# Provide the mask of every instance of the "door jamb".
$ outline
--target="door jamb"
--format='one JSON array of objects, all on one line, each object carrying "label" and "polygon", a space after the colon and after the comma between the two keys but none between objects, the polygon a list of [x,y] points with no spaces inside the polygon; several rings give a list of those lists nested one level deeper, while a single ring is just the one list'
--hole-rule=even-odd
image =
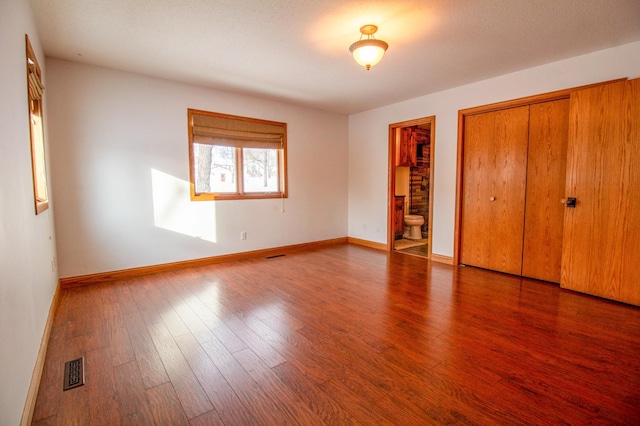
[{"label": "door jamb", "polygon": [[433,207],[434,185],[435,153],[435,131],[436,124],[435,115],[421,118],[389,124],[388,145],[388,215],[387,238],[387,251],[392,254],[394,243],[395,203],[395,187],[396,141],[396,129],[406,127],[430,124],[430,155],[428,215],[427,221],[428,225],[428,250],[427,259],[431,259],[432,249],[433,225]]}]

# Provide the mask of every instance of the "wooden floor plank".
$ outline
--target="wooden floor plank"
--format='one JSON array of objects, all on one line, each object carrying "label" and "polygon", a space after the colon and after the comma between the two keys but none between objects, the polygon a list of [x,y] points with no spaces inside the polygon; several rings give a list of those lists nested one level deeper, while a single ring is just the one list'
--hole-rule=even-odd
[{"label": "wooden floor plank", "polygon": [[256,424],[256,419],[252,416],[250,408],[245,406],[233,390],[222,374],[208,356],[203,348],[191,334],[187,334],[176,337],[176,341],[207,395],[212,403],[215,410],[215,416],[211,414],[200,419],[200,423],[211,416],[215,419],[217,417],[227,425],[236,425]]},{"label": "wooden floor plank", "polygon": [[174,303],[179,300],[171,290],[173,286],[168,286],[165,281],[161,282],[159,286],[153,277],[141,277],[143,282],[142,287],[148,300],[153,306],[155,311],[158,312],[163,321],[174,337],[191,332],[189,328],[182,317],[179,314],[172,303]]},{"label": "wooden floor plank", "polygon": [[260,388],[254,380],[233,356],[224,346],[221,342],[216,339],[202,345],[206,352],[217,368],[221,372],[244,406],[248,407],[257,424],[269,425],[274,424],[291,424],[291,420],[286,413],[281,410],[276,401],[269,395]]},{"label": "wooden floor plank", "polygon": [[246,343],[248,347],[262,359],[262,361],[270,367],[274,367],[287,360],[275,349],[250,328],[236,315],[229,315],[224,319],[230,329]]},{"label": "wooden floor plank", "polygon": [[210,286],[206,281],[203,285],[197,281],[193,283],[194,291],[187,297],[186,301],[196,314],[206,325],[216,338],[231,352],[241,350],[247,347],[246,343],[233,332],[219,316],[220,311],[223,307],[218,297],[218,286]]},{"label": "wooden floor plank", "polygon": [[80,320],[82,324],[80,327],[84,330],[83,334],[85,341],[85,348],[89,351],[96,349],[104,348],[109,346],[110,331],[108,327],[108,323],[105,319],[106,315],[105,309],[107,305],[105,302],[103,289],[110,284],[101,284],[93,287],[82,287],[78,289],[81,294],[80,305],[81,315]]},{"label": "wooden floor plank", "polygon": [[139,371],[137,363],[135,361],[124,364],[121,364],[113,367],[114,378],[120,406],[121,419],[123,425],[154,425],[153,417],[142,378]]},{"label": "wooden floor plank", "polygon": [[127,328],[144,385],[148,389],[170,381],[160,357],[148,331],[145,322],[137,311],[134,313],[128,314],[124,317]]},{"label": "wooden floor plank", "polygon": [[189,425],[188,419],[172,386],[171,383],[165,383],[150,389],[147,389],[146,392],[153,418],[156,425],[170,425],[174,426]]},{"label": "wooden floor plank", "polygon": [[[224,423],[216,411],[217,410],[212,410],[196,418],[190,420],[190,426],[220,426],[236,424],[236,423]],[[237,423],[239,424],[250,424],[248,423]]]},{"label": "wooden floor plank", "polygon": [[[640,424],[640,308],[567,291],[551,284],[468,267],[455,267],[397,253],[389,254],[356,245],[336,244],[271,259],[251,259],[122,280],[113,283],[63,290],[54,320],[32,424],[159,424],[224,425],[321,424]],[[87,385],[62,393],[63,362],[82,356],[87,359]]]},{"label": "wooden floor plank", "polygon": [[200,343],[204,343],[213,340],[215,337],[206,324],[182,298],[176,298],[173,305],[176,312],[185,324],[190,332]]},{"label": "wooden floor plank", "polygon": [[262,359],[249,348],[232,354],[236,359],[256,382],[261,389],[271,396],[275,403],[291,420],[293,424],[307,425],[322,424],[321,419],[289,388],[280,381],[278,377]]},{"label": "wooden floor plank", "polygon": [[54,415],[49,417],[37,420],[33,418],[32,424],[36,426],[55,426],[58,424],[56,415]]},{"label": "wooden floor plank", "polygon": [[325,393],[314,383],[307,379],[303,373],[299,370],[290,362],[286,362],[277,366],[272,369],[275,375],[304,401],[317,416],[326,424],[356,425],[358,422],[332,398]]},{"label": "wooden floor plank", "polygon": [[[57,422],[61,425],[81,425],[90,424],[91,414],[91,409],[89,404],[90,398],[90,389],[86,386],[81,386],[64,391],[62,390],[64,381],[62,379],[64,372],[64,362],[82,357],[88,355],[89,351],[86,350],[84,336],[80,334],[75,337],[66,338],[61,362],[54,366],[56,370],[61,371],[60,376],[61,380],[57,392],[59,396],[57,412]],[[101,400],[91,401],[95,404],[110,406],[111,402],[108,398],[110,395],[105,393],[105,399]],[[91,365],[91,370],[102,367]]]},{"label": "wooden floor plank", "polygon": [[[317,383],[322,383],[333,378],[331,371],[324,367],[314,360],[314,356],[308,356],[311,346],[309,342],[305,340],[303,336],[295,332],[295,329],[289,329],[279,324],[275,324],[271,322],[273,328],[264,323],[268,318],[259,319],[250,315],[245,317],[244,321],[252,330],[273,347],[277,347],[287,361],[294,364],[306,376]],[[300,360],[304,360],[304,362],[297,362]],[[275,327],[278,331],[274,330]]]},{"label": "wooden floor plank", "polygon": [[[120,408],[114,379],[113,368],[110,367],[112,358],[108,347],[104,347],[87,352],[85,359],[85,385],[87,392],[90,416],[88,424],[110,424],[118,424],[121,420]],[[93,402],[98,400],[98,404]]]},{"label": "wooden floor plank", "polygon": [[184,356],[167,327],[162,322],[158,322],[149,326],[151,337],[154,342],[166,371],[188,419],[196,417],[213,409],[213,408],[200,383],[195,376]]},{"label": "wooden floor plank", "polygon": [[105,308],[105,319],[109,333],[109,345],[112,361],[112,365],[116,366],[130,362],[135,360],[135,356],[134,352],[121,308],[119,303],[109,303]]}]

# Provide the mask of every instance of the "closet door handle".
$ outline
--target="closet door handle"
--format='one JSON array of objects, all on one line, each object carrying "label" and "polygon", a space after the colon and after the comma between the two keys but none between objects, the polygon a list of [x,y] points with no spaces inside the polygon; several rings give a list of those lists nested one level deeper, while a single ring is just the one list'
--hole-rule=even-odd
[{"label": "closet door handle", "polygon": [[492,196],[488,199],[491,201],[495,201],[496,198],[493,196]]},{"label": "closet door handle", "polygon": [[566,200],[566,207],[569,208],[575,208],[577,203],[577,199],[572,197],[568,197]]}]

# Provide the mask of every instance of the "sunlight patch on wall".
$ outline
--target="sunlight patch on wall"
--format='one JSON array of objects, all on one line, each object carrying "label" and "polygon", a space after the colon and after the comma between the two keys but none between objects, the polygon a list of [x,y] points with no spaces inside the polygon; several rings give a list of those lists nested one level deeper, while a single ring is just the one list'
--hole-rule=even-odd
[{"label": "sunlight patch on wall", "polygon": [[209,202],[191,202],[189,183],[170,175],[151,168],[155,226],[164,229],[192,237],[216,243],[216,218],[215,203]]}]

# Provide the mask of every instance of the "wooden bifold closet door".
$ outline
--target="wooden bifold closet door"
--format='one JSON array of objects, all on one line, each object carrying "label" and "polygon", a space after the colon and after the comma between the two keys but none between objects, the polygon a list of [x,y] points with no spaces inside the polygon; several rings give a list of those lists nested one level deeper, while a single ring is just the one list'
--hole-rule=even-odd
[{"label": "wooden bifold closet door", "polygon": [[561,278],[561,267],[563,232],[565,187],[569,114],[569,98],[530,105],[529,140],[527,174],[525,224],[522,271],[521,275],[542,280],[559,283]]},{"label": "wooden bifold closet door", "polygon": [[519,275],[522,267],[522,258],[524,223],[529,112],[529,106],[525,106],[473,115],[465,118],[464,134],[463,185],[460,262],[464,264]]},{"label": "wooden bifold closet door", "polygon": [[472,115],[465,117],[464,130],[460,263],[483,268],[555,282],[560,282],[564,206],[561,201],[564,195],[569,99],[562,99]]}]

